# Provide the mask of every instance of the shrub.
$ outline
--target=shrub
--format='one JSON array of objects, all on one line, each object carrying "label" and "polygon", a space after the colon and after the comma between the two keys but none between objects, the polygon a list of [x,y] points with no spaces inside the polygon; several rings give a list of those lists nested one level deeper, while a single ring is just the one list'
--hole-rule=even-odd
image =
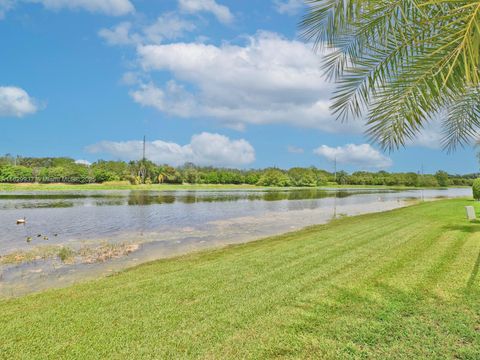
[{"label": "shrub", "polygon": [[473,196],[475,200],[480,200],[480,178],[475,179],[472,186]]},{"label": "shrub", "polygon": [[116,181],[120,180],[119,176],[114,173],[114,172],[106,170],[100,169],[96,169],[94,172],[95,182],[100,183],[108,182],[112,181]]},{"label": "shrub", "polygon": [[70,260],[74,257],[74,253],[73,250],[67,247],[63,247],[59,250],[58,255],[62,262],[65,262]]},{"label": "shrub", "polygon": [[265,171],[265,172],[260,178],[257,184],[257,185],[264,186],[270,186],[283,187],[290,186],[290,180],[288,176],[282,171],[278,169],[272,168],[274,169],[269,169]]}]

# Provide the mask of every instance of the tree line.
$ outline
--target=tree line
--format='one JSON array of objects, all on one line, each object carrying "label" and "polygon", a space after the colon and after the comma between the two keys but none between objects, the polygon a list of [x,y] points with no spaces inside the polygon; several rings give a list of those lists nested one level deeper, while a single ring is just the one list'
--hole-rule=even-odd
[{"label": "tree line", "polygon": [[25,183],[29,182],[46,183],[57,183],[61,182],[74,184],[97,183],[120,181],[127,181],[134,185],[167,183],[172,184],[246,184],[264,186],[287,187],[291,186],[312,187],[330,184],[349,185],[374,185],[424,187],[470,186],[479,174],[455,175],[449,174],[444,171],[439,171],[434,174],[421,174],[413,172],[397,173],[391,173],[384,171],[373,172],[361,171],[350,173],[343,171],[332,173],[312,166],[307,168],[296,167],[286,170],[277,168],[255,169],[246,170],[195,166],[191,162],[179,167],[174,167],[167,165],[158,165],[146,159],[137,161],[110,161],[100,160],[90,165],[79,163],[68,157],[50,157],[40,158],[5,155],[0,158],[0,183]]}]

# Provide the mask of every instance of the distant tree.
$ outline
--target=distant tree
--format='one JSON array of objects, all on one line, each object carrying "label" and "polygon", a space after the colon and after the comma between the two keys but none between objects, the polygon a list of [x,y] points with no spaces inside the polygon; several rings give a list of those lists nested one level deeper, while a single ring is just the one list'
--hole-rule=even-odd
[{"label": "distant tree", "polygon": [[22,166],[5,165],[0,167],[0,182],[14,182],[12,183],[31,181],[33,174],[32,169]]},{"label": "distant tree", "polygon": [[270,168],[272,169],[267,169],[260,178],[257,184],[261,186],[270,186],[283,187],[290,186],[290,180],[288,176],[284,172],[280,170],[275,168]]},{"label": "distant tree", "polygon": [[344,171],[338,171],[336,175],[336,182],[341,185],[349,183],[348,182],[349,178],[348,173],[347,173]]},{"label": "distant tree", "polygon": [[435,176],[433,175],[421,175],[419,181],[419,186],[424,187],[438,187],[439,185],[437,180]]},{"label": "distant tree", "polygon": [[315,172],[311,169],[300,168],[296,167],[297,168],[291,168],[287,173],[290,180],[290,184],[293,186],[304,187],[312,187],[317,185],[317,181]]},{"label": "distant tree", "polygon": [[104,169],[95,169],[94,172],[94,176],[95,182],[100,183],[111,181],[116,181],[120,180],[120,177],[115,173],[111,171]]},{"label": "distant tree", "polygon": [[436,178],[439,185],[439,186],[444,187],[445,187],[449,185],[449,176],[447,172],[441,170],[436,172],[435,177]]},{"label": "distant tree", "polygon": [[413,172],[408,172],[410,173],[406,173],[404,179],[404,185],[407,186],[413,187],[418,186],[419,179],[419,175]]},{"label": "distant tree", "polygon": [[182,175],[183,180],[188,183],[190,184],[194,184],[198,183],[199,174],[197,170],[193,167],[190,167],[183,170]]}]

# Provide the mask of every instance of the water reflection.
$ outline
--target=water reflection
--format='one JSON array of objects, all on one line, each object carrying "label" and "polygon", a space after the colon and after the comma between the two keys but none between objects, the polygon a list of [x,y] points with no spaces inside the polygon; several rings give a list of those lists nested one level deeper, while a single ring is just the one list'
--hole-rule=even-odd
[{"label": "water reflection", "polygon": [[95,206],[120,206],[125,205],[138,206],[181,203],[188,204],[218,202],[230,202],[247,200],[252,201],[273,201],[318,199],[330,197],[342,198],[355,195],[374,193],[383,193],[394,192],[389,190],[337,190],[303,189],[301,190],[261,191],[186,191],[170,192],[148,191],[133,191],[109,193],[102,192],[68,193],[20,193],[0,194],[0,210],[12,208],[22,209],[33,208],[85,206],[87,204]]},{"label": "water reflection", "polygon": [[[25,264],[0,265],[0,295],[22,293],[51,286],[61,285],[147,261],[210,247],[253,240],[260,237],[272,235],[327,221],[341,215],[350,215],[394,209],[413,199],[444,197],[471,196],[471,189],[426,190],[422,191],[356,190],[335,190],[307,189],[303,190],[261,191],[152,191],[68,192],[55,193],[39,192],[5,193],[0,195],[0,256],[20,251],[30,251],[42,246],[67,246],[73,249],[85,247],[95,247],[102,243],[116,244],[134,243],[139,245],[139,250],[128,257],[97,264],[64,264],[57,258],[31,261]],[[16,219],[27,217],[27,225],[16,225]]]}]

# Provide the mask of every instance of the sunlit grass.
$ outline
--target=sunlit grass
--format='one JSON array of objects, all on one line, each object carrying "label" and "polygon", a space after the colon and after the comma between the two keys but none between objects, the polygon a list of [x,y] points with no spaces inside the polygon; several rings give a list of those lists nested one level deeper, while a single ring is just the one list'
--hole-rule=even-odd
[{"label": "sunlit grass", "polygon": [[467,200],[448,200],[420,204],[390,212],[343,218],[332,223],[256,242],[150,263],[110,277],[60,290],[54,290],[17,299],[0,301],[0,358],[11,359],[29,358],[76,359],[253,358],[372,359],[476,359],[480,358],[480,224],[466,222],[464,207],[475,203]]},{"label": "sunlit grass", "polygon": [[[188,190],[284,190],[307,189],[311,189],[311,187],[286,187],[282,188],[274,187],[263,187],[254,185],[242,184],[237,185],[233,184],[163,184],[141,185],[132,185],[125,182],[110,182],[102,184],[65,184],[61,183],[55,184],[46,184],[30,183],[14,184],[0,183],[0,191],[69,191],[92,190],[150,190],[165,191]],[[413,189],[421,189],[417,187],[395,186],[359,185],[346,185],[328,184],[317,188],[360,188],[383,189],[396,189],[400,190]]]}]

